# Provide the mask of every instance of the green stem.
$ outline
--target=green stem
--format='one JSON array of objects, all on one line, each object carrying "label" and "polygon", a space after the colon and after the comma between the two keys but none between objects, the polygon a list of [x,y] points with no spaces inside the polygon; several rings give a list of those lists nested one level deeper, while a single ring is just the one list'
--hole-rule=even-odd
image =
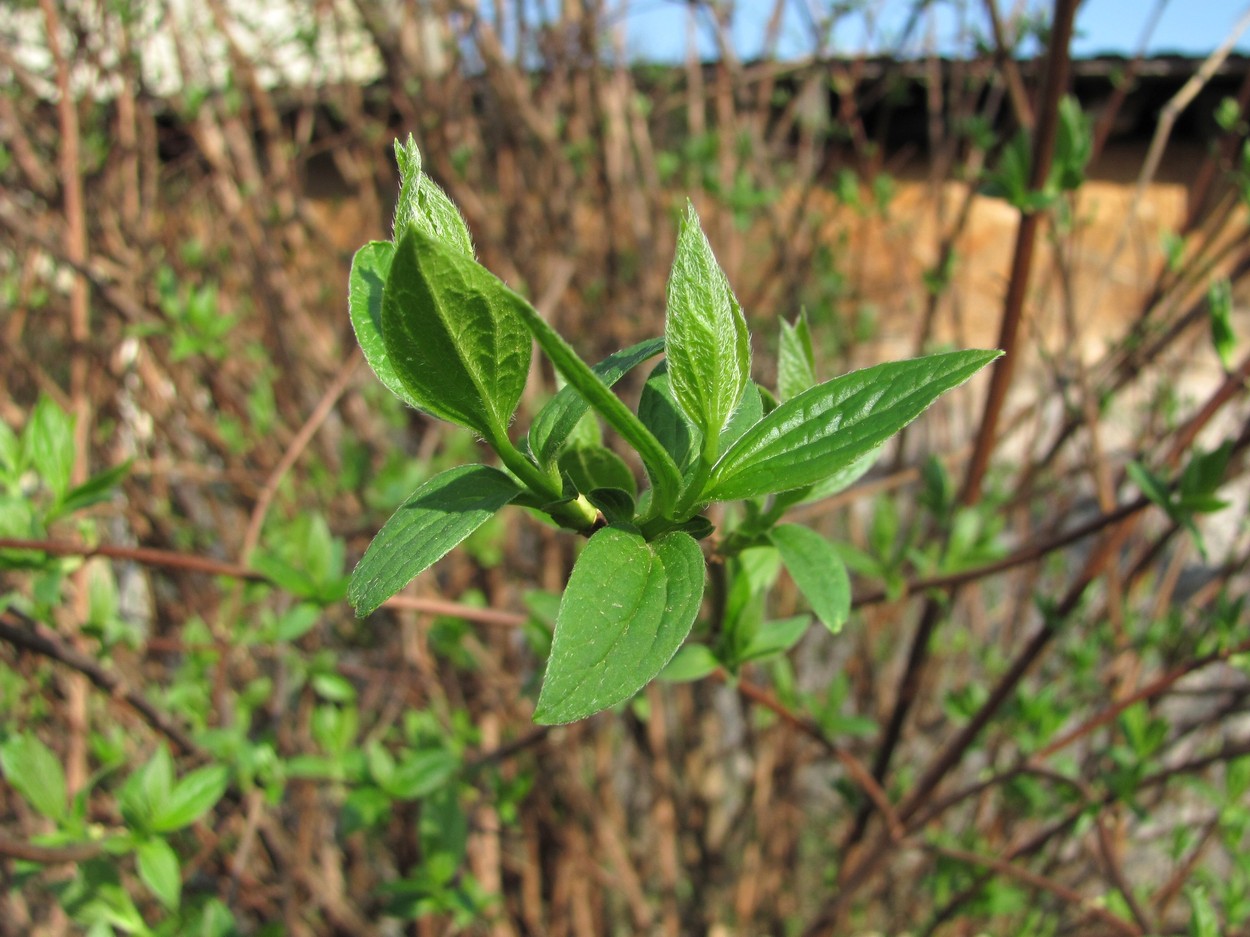
[{"label": "green stem", "polygon": [[517,308],[539,345],[566,379],[584,398],[639,454],[652,481],[654,514],[668,516],[681,485],[680,472],[672,457],[639,419],[603,382],[563,339],[527,302],[517,303]]},{"label": "green stem", "polygon": [[533,493],[550,502],[543,510],[564,527],[581,532],[587,532],[593,528],[596,518],[595,510],[582,499],[566,500],[559,486],[513,445],[503,427],[495,427],[489,435],[488,442],[509,470]]}]

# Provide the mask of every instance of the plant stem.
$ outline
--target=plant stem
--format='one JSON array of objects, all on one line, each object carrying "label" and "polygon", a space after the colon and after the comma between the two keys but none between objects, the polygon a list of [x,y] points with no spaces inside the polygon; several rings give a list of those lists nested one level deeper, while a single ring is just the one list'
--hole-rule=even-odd
[{"label": "plant stem", "polygon": [[583,533],[592,529],[596,520],[596,512],[584,499],[567,500],[558,485],[513,445],[503,427],[493,427],[488,442],[509,470],[532,492],[550,502],[543,510],[562,526]]}]

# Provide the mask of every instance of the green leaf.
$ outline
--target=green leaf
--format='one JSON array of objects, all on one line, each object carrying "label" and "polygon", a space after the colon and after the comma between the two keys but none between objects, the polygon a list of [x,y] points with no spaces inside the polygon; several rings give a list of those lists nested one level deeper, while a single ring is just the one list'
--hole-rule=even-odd
[{"label": "green leaf", "polygon": [[[587,401],[573,384],[569,384],[562,388],[535,416],[528,434],[530,449],[541,466],[550,466],[589,408]],[[611,387],[635,366],[663,351],[664,343],[663,338],[654,338],[639,343],[615,353],[593,366],[592,370],[605,386]]]},{"label": "green leaf", "polygon": [[223,764],[211,764],[188,773],[175,785],[164,802],[159,805],[152,818],[152,829],[157,832],[172,832],[191,825],[212,809],[224,794],[228,784],[228,770]]},{"label": "green leaf", "polygon": [[715,457],[719,436],[739,402],[750,377],[750,342],[745,318],[700,226],[693,204],[689,204],[680,228],[675,258],[667,287],[666,349],[673,394],[684,412],[703,433],[709,460]]},{"label": "green leaf", "polygon": [[169,844],[162,838],[152,838],[142,841],[136,848],[137,869],[141,880],[168,910],[176,911],[180,904],[182,886],[180,865],[177,855]]},{"label": "green leaf", "polygon": [[1219,918],[1208,897],[1205,889],[1200,886],[1191,886],[1186,889],[1186,894],[1190,908],[1190,918],[1187,931],[1188,937],[1218,937],[1222,933]]},{"label": "green leaf", "polygon": [[373,540],[351,577],[349,599],[359,616],[368,615],[420,573],[445,555],[521,492],[508,476],[496,469],[480,465],[466,465],[447,470],[426,482],[396,511]]},{"label": "green leaf", "polygon": [[673,396],[667,361],[661,361],[654,369],[644,385],[639,402],[638,415],[643,424],[657,439],[680,468],[685,469],[691,462],[698,448],[702,435],[681,409]]},{"label": "green leaf", "polygon": [[398,764],[389,778],[381,785],[388,794],[400,800],[413,800],[427,796],[447,784],[456,774],[460,766],[459,760],[454,753],[442,748],[437,748],[410,753]]},{"label": "green leaf", "polygon": [[385,286],[395,252],[395,246],[389,242],[374,241],[363,246],[354,255],[349,277],[348,309],[355,336],[367,362],[382,384],[409,406],[424,410],[418,401],[407,389],[391,365],[382,335],[382,314]]},{"label": "green leaf", "polygon": [[720,662],[710,648],[705,645],[694,643],[688,643],[683,645],[657,678],[669,682],[689,682],[701,679],[716,671],[720,666]]},{"label": "green leaf", "polygon": [[816,384],[814,350],[806,313],[802,310],[793,325],[781,319],[778,358],[778,398],[783,401],[804,392]]},{"label": "green leaf", "polygon": [[132,460],[127,460],[121,464],[94,475],[85,482],[69,490],[48,515],[46,519],[49,523],[56,518],[68,515],[109,499],[112,495],[113,490],[129,471]]},{"label": "green leaf", "polygon": [[810,624],[810,618],[806,614],[767,622],[760,625],[736,662],[740,664],[784,653],[792,648],[802,637]]},{"label": "green leaf", "polygon": [[719,501],[746,498],[813,485],[855,462],[917,417],[943,392],[959,385],[1002,352],[996,351],[961,351],[878,365],[833,379],[784,402],[743,435],[714,465],[703,499]]},{"label": "green leaf", "polygon": [[597,489],[617,489],[627,492],[632,498],[636,493],[636,483],[631,470],[621,457],[605,447],[573,447],[561,454],[559,461],[560,470],[566,474],[580,493],[587,494]]},{"label": "green leaf", "polygon": [[851,604],[851,590],[848,574],[834,546],[827,540],[809,528],[786,523],[773,529],[769,536],[799,589],[811,605],[813,611],[831,633],[839,633],[849,616]]},{"label": "green leaf", "polygon": [[382,312],[382,332],[388,360],[401,382],[422,408],[439,417],[477,431],[491,442],[503,436],[520,399],[528,375],[532,343],[518,309],[529,305],[483,267],[414,227],[399,242],[385,285]]},{"label": "green leaf", "polygon": [[147,762],[138,768],[129,776],[119,792],[119,799],[123,817],[130,826],[142,831],[152,831],[154,818],[166,809],[173,784],[173,763],[167,749],[162,745]]},{"label": "green leaf", "polygon": [[68,491],[75,458],[75,449],[73,435],[73,420],[48,397],[41,396],[32,411],[23,433],[23,444],[27,460],[33,465],[48,488],[58,500],[64,499]]},{"label": "green leaf", "polygon": [[519,311],[534,338],[557,369],[578,392],[638,453],[654,485],[653,500],[661,514],[670,507],[681,485],[680,471],[670,455],[636,415],[629,409],[576,353],[560,335],[527,303],[522,303]]},{"label": "green leaf", "polygon": [[39,814],[58,822],[67,818],[67,793],[64,773],[57,756],[34,735],[23,734],[9,737],[0,748],[0,765],[9,784],[23,796]]},{"label": "green leaf", "polygon": [[576,562],[560,606],[550,658],[534,717],[536,723],[551,724],[577,720],[632,697],[668,664],[689,633],[702,601],[705,561],[695,540],[683,532],[670,532],[649,543],[637,534],[608,526],[592,536]]},{"label": "green leaf", "polygon": [[412,227],[420,230],[471,260],[474,255],[471,237],[467,226],[455,205],[440,187],[423,172],[420,153],[411,134],[405,143],[395,140],[394,147],[401,178],[400,196],[397,201],[393,226],[393,239],[397,244]]},{"label": "green leaf", "polygon": [[763,401],[760,388],[754,381],[749,381],[738,405],[721,434],[717,455],[723,453],[739,438],[762,418],[764,414]]},{"label": "green leaf", "polygon": [[1126,474],[1137,485],[1148,500],[1172,514],[1173,508],[1171,496],[1166,480],[1150,471],[1145,465],[1135,460],[1131,460],[1125,467]]},{"label": "green leaf", "polygon": [[320,698],[333,702],[351,702],[355,700],[357,695],[355,686],[347,679],[340,674],[321,672],[313,675],[310,682],[314,691]]},{"label": "green leaf", "polygon": [[1232,366],[1232,358],[1236,344],[1236,338],[1231,319],[1233,305],[1231,283],[1229,279],[1225,277],[1212,282],[1208,291],[1208,307],[1212,341],[1214,347],[1225,370],[1230,370]]}]

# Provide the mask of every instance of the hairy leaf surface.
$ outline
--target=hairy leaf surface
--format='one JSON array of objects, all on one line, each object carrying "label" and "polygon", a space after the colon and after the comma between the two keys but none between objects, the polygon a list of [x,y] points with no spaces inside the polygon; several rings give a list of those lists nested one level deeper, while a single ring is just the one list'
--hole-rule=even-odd
[{"label": "hairy leaf surface", "polygon": [[526,302],[480,265],[412,227],[397,246],[386,283],[382,311],[382,333],[388,359],[400,381],[422,408],[441,418],[475,430],[490,440],[504,431],[516,409],[528,375],[531,352],[530,332],[516,310]]},{"label": "hairy leaf surface", "polygon": [[393,227],[393,238],[396,243],[400,242],[409,229],[415,227],[462,255],[472,259],[474,252],[468,227],[456,206],[441,188],[423,172],[420,153],[410,133],[406,142],[395,141],[395,154],[401,177],[401,190],[396,206]]},{"label": "hairy leaf surface", "polygon": [[675,257],[667,288],[666,350],[673,394],[687,416],[713,444],[738,405],[750,375],[750,340],[745,319],[725,275],[717,263],[692,205],[688,205],[687,213],[681,225]]}]

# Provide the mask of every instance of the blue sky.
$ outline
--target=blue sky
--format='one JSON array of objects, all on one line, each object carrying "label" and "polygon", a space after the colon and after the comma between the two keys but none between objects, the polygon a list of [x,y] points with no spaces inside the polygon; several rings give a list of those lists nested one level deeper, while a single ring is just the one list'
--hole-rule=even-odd
[{"label": "blue sky", "polygon": [[[1200,56],[1209,53],[1226,37],[1247,8],[1247,0],[1169,0],[1146,47],[1153,53],[1175,52]],[[1105,53],[1130,54],[1136,50],[1155,4],[1152,0],[1086,0],[1078,17],[1074,54],[1084,56]],[[630,58],[669,61],[684,58],[688,32],[688,6],[680,0],[629,0],[625,12]],[[892,50],[914,0],[873,0],[868,5],[880,13],[875,32],[869,32],[862,16],[843,20],[833,37],[832,52],[844,54]],[[939,51],[952,52],[968,46],[960,40],[960,25],[954,10],[961,6],[971,11],[967,22],[979,29],[983,26],[980,2],[957,3],[939,0],[912,39],[907,51],[922,54],[931,35]],[[772,0],[738,0],[734,34],[737,49],[743,58],[757,56]],[[782,57],[791,57],[811,51],[810,29],[797,11],[808,4],[791,2],[779,52]],[[700,28],[700,43],[706,57],[714,54],[708,29]],[[1238,41],[1238,50],[1250,54],[1250,30]],[[1052,5],[1031,0],[1030,9],[1049,9]],[[813,0],[812,6],[827,9],[830,0]]]}]

